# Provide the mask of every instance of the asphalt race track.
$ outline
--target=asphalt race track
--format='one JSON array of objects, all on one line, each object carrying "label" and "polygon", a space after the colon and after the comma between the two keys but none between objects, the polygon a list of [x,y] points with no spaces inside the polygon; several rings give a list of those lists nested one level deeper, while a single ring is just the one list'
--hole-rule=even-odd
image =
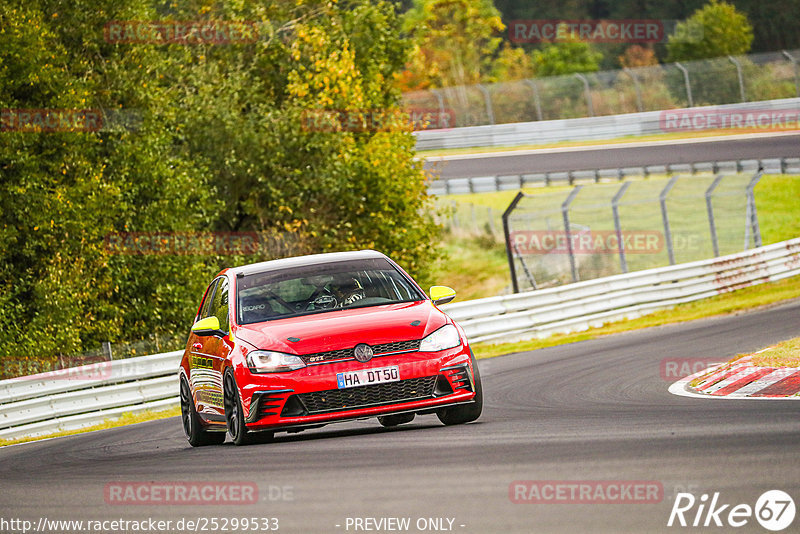
[{"label": "asphalt race track", "polygon": [[[687,488],[695,494],[720,492],[720,502],[754,506],[760,494],[769,489],[784,490],[800,505],[800,403],[786,401],[707,400],[673,396],[666,391],[671,382],[661,377],[661,361],[668,358],[731,356],[799,335],[800,329],[800,299],[770,309],[623,334],[580,343],[480,361],[486,397],[484,415],[474,424],[444,428],[434,416],[419,417],[411,424],[387,431],[374,420],[336,425],[295,435],[279,434],[275,443],[245,447],[222,446],[191,449],[176,418],[0,449],[0,518],[99,519],[278,517],[281,532],[304,533],[356,532],[346,518],[409,517],[413,533],[419,518],[454,518],[452,531],[465,533],[636,532],[695,531],[690,528],[666,527],[675,493]],[[256,482],[261,502],[245,506],[108,505],[104,500],[105,484],[122,481],[205,481]],[[575,480],[656,481],[663,484],[664,496],[658,504],[513,504],[509,497],[509,486],[515,480]],[[753,518],[737,532],[765,532]]]},{"label": "asphalt race track", "polygon": [[555,172],[671,164],[744,159],[759,159],[800,156],[800,134],[771,136],[751,136],[745,139],[727,139],[703,142],[667,141],[647,146],[606,145],[602,147],[532,151],[524,154],[518,154],[497,152],[490,155],[442,161],[426,161],[425,168],[439,173],[439,178],[444,179],[531,173]]}]

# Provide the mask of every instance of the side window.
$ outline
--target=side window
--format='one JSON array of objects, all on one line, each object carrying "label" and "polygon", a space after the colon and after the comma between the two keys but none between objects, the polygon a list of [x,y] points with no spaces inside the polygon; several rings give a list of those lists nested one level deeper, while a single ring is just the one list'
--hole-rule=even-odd
[{"label": "side window", "polygon": [[214,295],[214,291],[220,279],[212,281],[205,294],[204,299],[201,305],[199,315],[199,319],[203,319],[211,316],[210,311]]},{"label": "side window", "polygon": [[226,278],[221,278],[214,294],[212,303],[209,312],[209,316],[215,316],[219,319],[220,329],[227,333],[229,332],[229,327],[228,312],[229,308],[228,301],[228,283]]}]

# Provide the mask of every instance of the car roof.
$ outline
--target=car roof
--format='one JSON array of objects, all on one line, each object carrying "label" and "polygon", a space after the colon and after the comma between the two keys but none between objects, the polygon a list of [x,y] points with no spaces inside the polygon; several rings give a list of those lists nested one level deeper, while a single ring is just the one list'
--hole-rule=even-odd
[{"label": "car roof", "polygon": [[268,272],[274,270],[326,264],[337,262],[354,260],[375,259],[389,259],[383,254],[373,250],[356,251],[329,253],[292,257],[256,263],[227,269],[224,271],[235,276],[241,276],[258,273]]}]

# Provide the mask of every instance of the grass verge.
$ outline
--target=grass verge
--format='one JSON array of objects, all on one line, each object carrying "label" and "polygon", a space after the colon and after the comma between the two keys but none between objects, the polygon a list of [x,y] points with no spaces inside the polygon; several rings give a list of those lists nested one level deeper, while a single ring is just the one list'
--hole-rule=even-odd
[{"label": "grass verge", "polygon": [[751,360],[754,366],[773,367],[800,367],[800,336],[780,343],[768,348],[762,352],[752,355]]},{"label": "grass verge", "polygon": [[506,253],[503,245],[481,237],[460,237],[449,235],[443,243],[444,255],[435,265],[430,277],[433,283],[449,285],[457,289],[459,301],[476,299],[501,293],[510,283]]},{"label": "grass verge", "polygon": [[796,277],[775,282],[757,285],[695,302],[678,305],[670,309],[659,311],[636,319],[619,321],[596,328],[569,334],[554,335],[548,338],[501,344],[478,343],[471,345],[477,358],[488,358],[512,353],[521,352],[597,338],[613,334],[651,327],[685,322],[697,319],[730,314],[745,310],[772,305],[789,299],[800,298],[800,286]]},{"label": "grass verge", "polygon": [[125,426],[137,423],[172,417],[180,415],[180,408],[177,407],[166,410],[152,411],[149,410],[138,414],[124,413],[120,418],[112,420],[110,419],[100,424],[80,429],[68,431],[58,432],[42,436],[21,438],[17,439],[6,439],[0,438],[0,447],[52,438],[73,435],[93,431]]},{"label": "grass verge", "polygon": [[[437,265],[435,274],[437,282],[450,285],[458,291],[459,300],[494,296],[500,294],[501,290],[510,284],[510,276],[503,242],[501,216],[518,191],[493,192],[443,196],[437,197],[437,203],[441,209],[455,209],[460,222],[457,231],[446,235],[443,244],[448,257]],[[796,201],[800,196],[800,175],[765,175],[754,190],[763,244],[770,244],[800,236],[800,203]],[[527,187],[524,192],[535,195],[550,194],[560,194],[565,197],[571,186]],[[494,219],[493,225],[497,234],[492,240],[485,229],[490,212]],[[629,262],[647,260],[650,256],[641,255],[629,257]],[[654,267],[660,265],[632,265],[631,270]],[[698,218],[698,223],[705,230],[707,224],[702,218]],[[656,213],[658,220],[655,230],[660,231],[660,215]],[[477,223],[467,222],[474,214]]]},{"label": "grass verge", "polygon": [[761,367],[780,368],[784,367],[791,368],[800,368],[800,336],[777,344],[762,350],[751,353],[742,353],[737,355],[724,364],[695,378],[688,383],[690,387],[695,388],[699,385],[710,375],[716,373],[724,369],[730,369],[737,360],[746,357],[751,357],[750,363],[757,367]]}]

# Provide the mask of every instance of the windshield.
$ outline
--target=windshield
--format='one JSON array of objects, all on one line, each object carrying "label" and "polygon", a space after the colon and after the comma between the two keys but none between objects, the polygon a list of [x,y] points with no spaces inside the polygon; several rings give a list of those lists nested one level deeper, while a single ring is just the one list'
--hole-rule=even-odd
[{"label": "windshield", "polygon": [[237,300],[239,324],[247,324],[295,316],[352,308],[422,300],[426,298],[412,283],[387,260],[379,258],[366,260],[356,260],[251,274],[238,278],[237,283],[238,296]]}]

